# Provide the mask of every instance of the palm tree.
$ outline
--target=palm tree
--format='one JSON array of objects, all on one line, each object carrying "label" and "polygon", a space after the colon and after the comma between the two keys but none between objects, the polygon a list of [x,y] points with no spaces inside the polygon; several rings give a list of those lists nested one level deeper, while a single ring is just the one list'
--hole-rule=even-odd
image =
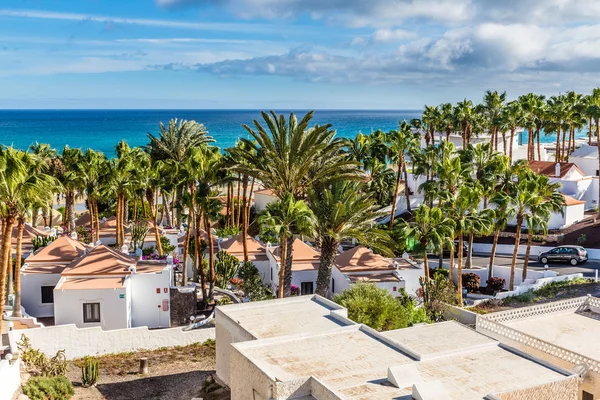
[{"label": "palm tree", "polygon": [[422,122],[426,129],[425,141],[427,146],[435,142],[435,134],[438,129],[443,126],[444,122],[442,111],[439,107],[430,106],[426,106],[422,116]]},{"label": "palm tree", "polygon": [[85,185],[81,173],[81,165],[83,154],[80,149],[73,149],[66,145],[63,149],[61,156],[62,168],[58,177],[58,178],[65,190],[65,224],[69,232],[75,231],[75,215],[74,210],[76,193],[80,193]]},{"label": "palm tree", "polygon": [[532,93],[527,94],[519,97],[518,100],[521,106],[522,114],[522,119],[524,126],[528,131],[528,160],[535,160],[535,138],[536,128],[538,125],[538,120],[545,106],[545,97],[543,96]]},{"label": "palm tree", "polygon": [[[516,131],[519,127],[523,125],[523,113],[522,108],[520,102],[514,101],[507,104],[507,106],[503,110],[501,117],[501,129],[510,130],[510,139],[508,144],[509,148],[508,153],[511,164],[513,160],[512,153],[514,137]],[[508,154],[507,153],[506,145],[504,149],[504,155]]]},{"label": "palm tree", "polygon": [[583,95],[571,91],[566,94],[565,101],[567,108],[567,115],[565,123],[568,125],[569,133],[569,138],[567,148],[564,147],[564,136],[563,139],[563,149],[562,151],[565,156],[563,158],[567,163],[569,159],[570,153],[575,150],[575,130],[583,128],[586,122],[584,114],[586,104]]},{"label": "palm tree", "polygon": [[337,181],[321,189],[312,189],[309,194],[309,205],[315,215],[315,228],[321,248],[320,263],[318,274],[316,293],[322,296],[328,296],[333,262],[342,240],[353,238],[364,244],[381,249],[386,249],[389,244],[390,239],[388,235],[380,230],[372,229],[373,221],[382,214],[376,211],[378,207],[372,195],[366,192],[359,182]]},{"label": "palm tree", "polygon": [[565,103],[565,97],[563,94],[558,96],[552,96],[547,102],[548,111],[547,116],[547,121],[544,129],[547,134],[556,133],[556,142],[555,159],[557,163],[564,159],[564,153],[561,153],[561,135],[564,131],[563,139],[563,144],[565,140],[564,136],[566,136],[565,123],[567,116],[567,107]]},{"label": "palm tree", "polygon": [[[6,295],[6,286],[8,270],[12,263],[11,252],[11,245],[12,231],[15,223],[19,217],[19,224],[24,223],[24,210],[30,209],[31,205],[47,202],[47,196],[52,195],[52,189],[57,185],[52,177],[44,172],[34,155],[8,147],[0,147],[0,215],[3,221],[2,243],[0,249],[1,253],[0,264],[0,315],[3,314]],[[16,274],[21,273],[17,269]]]},{"label": "palm tree", "polygon": [[[166,127],[161,122],[159,126],[159,134],[156,136],[150,133],[147,134],[150,142],[146,147],[146,151],[150,154],[153,160],[161,160],[165,161],[170,160],[174,163],[183,163],[193,148],[206,146],[214,141],[207,131],[204,125],[195,121],[171,119]],[[174,191],[175,199],[174,203],[179,203],[180,199],[183,194],[183,187],[180,186]],[[180,209],[177,209],[177,216],[173,216],[176,221],[177,226],[181,227]]]},{"label": "palm tree", "polygon": [[552,213],[558,212],[563,214],[563,207],[565,204],[564,196],[559,191],[560,187],[560,183],[551,183],[548,176],[544,175],[533,175],[536,185],[536,192],[530,205],[527,213],[525,217],[528,227],[528,234],[526,251],[522,274],[523,283],[527,277],[527,270],[529,259],[532,239],[534,231],[540,230],[546,235],[549,221]]},{"label": "palm tree", "polygon": [[423,204],[414,212],[414,221],[410,222],[406,232],[406,237],[413,239],[421,244],[423,252],[423,259],[425,282],[424,299],[428,302],[430,276],[429,271],[429,264],[427,254],[428,247],[443,242],[445,237],[452,237],[455,226],[455,222],[444,214],[440,208],[436,207],[431,208]]},{"label": "palm tree", "polygon": [[492,151],[497,151],[498,145],[498,135],[501,122],[501,115],[506,102],[506,92],[499,93],[498,91],[493,91],[487,90],[484,95],[484,102],[483,106],[486,123],[488,130],[491,135],[491,140],[489,150]]},{"label": "palm tree", "polygon": [[258,220],[263,229],[269,230],[275,233],[280,239],[280,258],[281,256],[279,283],[278,298],[287,297],[291,296],[291,289],[293,254],[292,250],[294,238],[293,234],[305,234],[309,235],[313,233],[314,225],[314,216],[311,210],[303,200],[295,200],[291,193],[286,193],[281,200],[268,204]]},{"label": "palm tree", "polygon": [[440,106],[441,110],[442,125],[443,125],[446,135],[446,141],[449,141],[450,135],[455,129],[456,124],[453,105],[450,103],[445,103]]},{"label": "palm tree", "polygon": [[457,103],[456,107],[454,109],[454,117],[457,122],[457,127],[460,127],[463,142],[462,147],[465,148],[470,142],[472,132],[475,110],[473,104],[471,100],[464,99],[463,101]]},{"label": "palm tree", "polygon": [[107,161],[103,153],[88,149],[81,159],[81,166],[79,170],[84,184],[87,197],[87,201],[90,218],[90,222],[91,238],[93,243],[99,240],[99,230],[98,199],[100,196],[100,184],[101,176],[105,170]]},{"label": "palm tree", "polygon": [[397,202],[398,202],[399,191],[402,175],[404,174],[405,189],[404,189],[406,200],[407,211],[411,213],[410,198],[410,191],[408,185],[408,175],[406,163],[406,155],[412,153],[418,149],[420,142],[420,135],[413,132],[409,124],[404,121],[399,125],[399,130],[391,131],[388,135],[388,139],[390,143],[390,158],[396,159],[397,171],[397,175],[390,217],[389,229],[392,230],[395,216]]}]

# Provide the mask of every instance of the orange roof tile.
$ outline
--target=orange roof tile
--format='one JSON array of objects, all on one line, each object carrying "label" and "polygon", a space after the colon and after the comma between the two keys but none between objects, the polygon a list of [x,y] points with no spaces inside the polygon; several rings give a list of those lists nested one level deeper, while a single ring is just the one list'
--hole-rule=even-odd
[{"label": "orange roof tile", "polygon": [[562,194],[565,200],[565,205],[567,206],[571,206],[584,204],[587,202],[579,200],[578,200],[568,195],[564,194]]},{"label": "orange roof tile", "polygon": [[112,289],[123,288],[124,278],[108,278],[104,277],[102,278],[75,278],[67,279],[57,286],[55,290],[82,290],[105,289]]},{"label": "orange roof tile", "polygon": [[85,212],[78,217],[75,222],[76,226],[85,226],[90,225],[90,216],[89,212]]},{"label": "orange roof tile", "polygon": [[[545,175],[551,177],[556,177],[556,173],[555,169],[557,163],[548,161],[529,161],[529,165],[532,171],[538,174]],[[582,176],[586,175],[575,163],[560,162],[560,178],[565,177],[568,172],[574,167]]]},{"label": "orange roof tile", "polygon": [[274,197],[277,197],[275,193],[270,189],[265,188],[265,189],[256,190],[254,193],[257,194],[261,194]]},{"label": "orange roof tile", "polygon": [[[320,252],[299,239],[295,239],[292,246],[292,255],[293,261],[292,270],[299,271],[317,269],[320,263]],[[275,257],[280,261],[280,255],[281,247],[277,247],[272,252]]]},{"label": "orange roof tile", "polygon": [[45,262],[68,263],[84,254],[86,247],[83,243],[72,239],[68,236],[65,235],[58,238],[46,246],[37,250],[36,252],[25,259],[26,263]]},{"label": "orange roof tile", "polygon": [[393,260],[384,257],[375,253],[363,246],[358,246],[344,252],[336,257],[334,261],[338,268],[342,272],[351,272],[391,270],[395,270],[396,268],[393,264]]},{"label": "orange roof tile", "polygon": [[401,281],[397,276],[392,273],[375,273],[373,274],[356,274],[348,275],[348,277],[352,283],[365,282],[371,282],[375,283],[380,282],[399,282]]},{"label": "orange roof tile", "polygon": [[[243,246],[242,234],[241,233],[236,236],[220,243],[221,250],[224,250],[233,255],[239,254],[239,253],[243,254],[244,251]],[[247,235],[246,241],[247,245],[248,253],[257,253],[266,255],[266,250],[262,243],[251,237]]]}]

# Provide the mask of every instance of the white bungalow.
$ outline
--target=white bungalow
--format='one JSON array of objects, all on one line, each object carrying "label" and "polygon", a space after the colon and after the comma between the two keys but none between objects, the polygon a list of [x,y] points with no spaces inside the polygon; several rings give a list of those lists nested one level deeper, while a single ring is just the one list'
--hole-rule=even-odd
[{"label": "white bungalow", "polygon": [[338,255],[334,261],[334,266],[332,270],[332,280],[330,288],[332,294],[339,293],[348,288],[353,284],[360,282],[371,282],[382,288],[389,290],[392,295],[397,296],[401,288],[404,288],[408,294],[414,296],[420,287],[419,282],[419,277],[423,275],[423,270],[410,261],[403,259],[393,260],[374,253],[369,249],[363,246],[357,246]]},{"label": "white bungalow", "polygon": [[264,210],[266,207],[266,205],[277,201],[278,198],[271,189],[261,189],[254,191],[254,205],[257,212]]},{"label": "white bungalow", "polygon": [[[252,262],[258,270],[264,282],[265,281],[265,277],[270,276],[270,265],[265,244],[249,236],[246,237],[246,242],[248,254],[248,261]],[[219,242],[219,250],[224,250],[228,253],[236,257],[240,262],[244,262],[244,249],[242,232],[236,236],[226,240]]]},{"label": "white bungalow", "polygon": [[[292,284],[299,287],[302,295],[312,294],[316,291],[318,271],[320,263],[320,252],[299,239],[295,239],[292,246]],[[267,245],[267,253],[270,263],[269,273],[263,277],[263,282],[268,285],[274,290],[279,286],[278,277],[279,277],[281,260],[281,248]]]},{"label": "white bungalow", "polygon": [[78,327],[88,327],[99,326],[106,330],[145,326],[152,328],[170,327],[170,288],[172,280],[172,265],[168,265],[166,261],[144,261],[103,245],[99,245],[83,256],[75,260],[62,271],[60,280],[54,289],[54,312],[55,324],[74,324]]},{"label": "white bungalow", "polygon": [[61,274],[65,267],[73,261],[86,253],[86,245],[78,241],[74,240],[67,236],[61,236],[46,246],[39,249],[33,254],[29,256],[25,259],[25,263],[21,269],[21,279],[22,305],[28,314],[34,317],[52,317],[54,314],[54,289],[61,278]]}]

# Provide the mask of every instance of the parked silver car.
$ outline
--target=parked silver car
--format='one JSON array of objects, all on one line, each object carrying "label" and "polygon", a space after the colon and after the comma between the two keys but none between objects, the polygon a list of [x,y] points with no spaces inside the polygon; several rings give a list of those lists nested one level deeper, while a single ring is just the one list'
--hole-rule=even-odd
[{"label": "parked silver car", "polygon": [[583,247],[579,246],[571,245],[567,245],[565,246],[560,246],[543,253],[538,256],[538,261],[544,264],[551,262],[561,262],[570,263],[571,265],[575,265],[586,262],[588,259],[587,251]]}]

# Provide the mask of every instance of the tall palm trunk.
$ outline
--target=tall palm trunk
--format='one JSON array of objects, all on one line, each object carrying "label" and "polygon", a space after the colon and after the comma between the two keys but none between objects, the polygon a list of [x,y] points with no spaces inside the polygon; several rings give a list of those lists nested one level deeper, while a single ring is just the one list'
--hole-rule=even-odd
[{"label": "tall palm trunk", "polygon": [[463,250],[463,232],[459,231],[458,234],[458,258],[457,279],[458,301],[458,306],[461,307],[463,306],[462,287],[462,271],[463,253],[462,248]]},{"label": "tall palm trunk", "polygon": [[115,230],[116,238],[116,247],[119,248],[121,247],[120,238],[120,231],[121,211],[121,194],[119,193],[117,194],[116,215],[116,232]]},{"label": "tall palm trunk", "polygon": [[195,225],[195,236],[194,238],[195,258],[197,265],[197,273],[200,279],[202,298],[204,302],[207,302],[206,281],[206,275],[204,269],[204,255],[200,248],[201,244],[200,232],[200,228],[202,223],[200,214],[198,214],[196,218]]},{"label": "tall palm trunk", "polygon": [[51,198],[49,206],[49,227],[52,228],[54,224],[53,217],[54,212],[52,211],[54,210],[53,206],[54,206],[53,196],[51,196]]},{"label": "tall palm trunk", "polygon": [[100,240],[100,224],[99,215],[98,204],[96,200],[94,203],[95,210],[96,226],[97,229],[96,234],[97,241],[98,240]]},{"label": "tall palm trunk", "polygon": [[285,298],[291,296],[292,271],[293,257],[293,246],[294,238],[291,234],[287,239],[286,250],[286,256],[284,278],[284,287],[283,292]]},{"label": "tall palm trunk", "polygon": [[163,256],[162,244],[160,239],[160,235],[158,227],[158,202],[154,200],[154,191],[149,189],[146,193],[148,202],[150,206],[150,211],[153,222],[153,227],[155,238],[156,244],[156,248],[158,252],[159,256]]},{"label": "tall palm trunk", "polygon": [[205,213],[205,217],[204,217],[206,229],[208,236],[209,265],[209,287],[208,300],[212,299],[214,287],[215,279],[215,269],[214,250],[214,246],[213,237],[211,231],[210,221],[209,217]]},{"label": "tall palm trunk", "polygon": [[541,147],[540,140],[541,132],[538,128],[536,135],[537,146],[538,160],[541,161],[542,161],[541,152]]},{"label": "tall palm trunk", "polygon": [[177,227],[177,229],[181,229],[181,227],[177,221],[175,211],[176,191],[177,190],[173,189],[171,195],[171,203],[170,201],[171,214],[172,226]]},{"label": "tall palm trunk", "polygon": [[528,230],[527,244],[525,258],[523,266],[522,277],[522,282],[524,283],[527,278],[527,273],[528,263],[530,254],[532,239],[532,235],[533,237],[532,231],[533,231],[531,227],[529,227]]},{"label": "tall palm trunk", "polygon": [[516,261],[520,244],[521,230],[523,222],[524,217],[520,214],[517,218],[516,235],[515,240],[515,244],[512,257],[510,275],[509,290],[514,290],[514,281]]},{"label": "tall palm trunk", "polygon": [[251,183],[247,205],[245,211],[247,215],[246,216],[247,223],[249,223],[250,219],[250,211],[252,203],[252,198],[254,191],[255,182],[255,178],[253,176]]},{"label": "tall palm trunk", "polygon": [[427,251],[424,251],[423,266],[424,266],[425,278],[425,286],[423,290],[424,300],[425,304],[429,303],[430,290],[430,280],[429,267],[429,263],[427,253]]},{"label": "tall palm trunk", "polygon": [[592,146],[592,132],[593,122],[593,118],[590,117],[589,122],[588,140],[588,145]]},{"label": "tall palm trunk", "polygon": [[[324,297],[329,297],[329,293],[331,278],[332,267],[338,249],[339,243],[331,237],[325,237],[321,243],[321,250],[317,280],[316,294],[320,295]],[[332,297],[333,293],[331,293]]]},{"label": "tall palm trunk", "polygon": [[[596,132],[597,147],[598,153],[598,160],[599,164],[598,168],[600,172],[600,118],[595,118]],[[599,189],[598,198],[598,204],[600,204],[600,191]],[[600,209],[599,207],[597,218],[600,218]]]},{"label": "tall palm trunk", "polygon": [[455,272],[454,270],[455,258],[454,253],[455,255],[455,251],[452,247],[451,249],[449,259],[449,278],[450,282],[454,283],[454,276]]},{"label": "tall palm trunk", "polygon": [[238,173],[237,189],[236,204],[234,204],[236,210],[234,214],[234,222],[235,226],[240,226],[241,218],[240,220],[241,215],[239,210],[241,205],[240,202],[240,193],[242,181],[242,177],[241,173]]},{"label": "tall palm trunk", "polygon": [[515,132],[515,128],[511,128],[510,133],[509,152],[509,159],[512,165],[513,157],[513,144]]},{"label": "tall palm trunk", "polygon": [[168,226],[173,226],[172,215],[170,211],[169,203],[167,197],[166,193],[162,193],[162,211],[164,215],[165,221],[162,221]]},{"label": "tall palm trunk", "polygon": [[503,153],[506,157],[507,153],[507,145],[506,132],[503,131],[501,134],[502,134],[503,148]]},{"label": "tall palm trunk", "polygon": [[407,165],[405,160],[403,156],[403,166],[405,181],[404,194],[405,192],[407,211],[410,212],[412,211],[410,201],[410,191],[408,185],[408,178]]},{"label": "tall palm trunk", "polygon": [[74,192],[71,190],[67,192],[66,203],[67,201],[67,208],[66,212],[68,221],[68,225],[67,225],[69,232],[73,232],[76,230],[75,221],[75,199]]},{"label": "tall palm trunk", "polygon": [[500,230],[501,229],[497,229],[494,233],[494,235],[489,264],[488,271],[488,278],[489,280],[492,276],[493,278],[494,268],[494,264],[498,241]]},{"label": "tall palm trunk", "polygon": [[11,244],[12,230],[14,225],[15,219],[14,215],[9,215],[4,218],[1,252],[0,267],[0,316],[3,316],[6,294],[6,283],[8,269],[12,262],[11,257]]},{"label": "tall palm trunk", "polygon": [[[237,212],[242,214],[242,237],[243,248],[244,258],[244,263],[249,261],[248,253],[247,240],[248,222],[247,215],[245,211],[246,207],[246,196],[248,184],[247,176],[244,176],[242,185],[243,189],[242,198],[242,208]],[[242,209],[244,212],[242,213]]]},{"label": "tall palm trunk", "polygon": [[[472,251],[474,235],[472,230],[469,235],[469,246],[468,251],[466,264],[466,268],[468,269],[472,267]],[[462,248],[458,250],[462,251]]]},{"label": "tall palm trunk", "polygon": [[280,267],[278,280],[279,282],[277,298],[284,298],[284,281],[286,261],[287,251],[287,238],[283,235],[280,240]]},{"label": "tall palm trunk", "polygon": [[563,161],[565,160],[566,142],[567,132],[566,129],[562,137],[562,142],[561,157],[561,161]]},{"label": "tall palm trunk", "polygon": [[21,317],[21,284],[20,275],[22,252],[22,242],[24,227],[24,219],[21,217],[18,218],[17,232],[16,255],[15,266],[14,279],[15,297],[12,316],[15,317]]},{"label": "tall palm trunk", "polygon": [[396,205],[398,200],[400,183],[401,183],[401,177],[402,173],[401,166],[402,162],[401,161],[398,165],[397,177],[395,185],[394,195],[393,199],[391,212],[390,217],[389,228],[390,232],[393,228],[394,218],[395,220]]},{"label": "tall palm trunk", "polygon": [[560,125],[559,123],[557,130],[556,148],[555,151],[555,161],[557,162],[561,161],[560,144],[561,130]]},{"label": "tall palm trunk", "polygon": [[[137,220],[137,200],[134,199],[133,208],[133,219],[134,221]],[[143,201],[142,204],[143,206]]]},{"label": "tall palm trunk", "polygon": [[190,230],[191,224],[191,220],[189,220],[186,229],[186,233],[184,243],[183,261],[181,286],[183,286],[187,285],[187,270],[189,250]]}]

